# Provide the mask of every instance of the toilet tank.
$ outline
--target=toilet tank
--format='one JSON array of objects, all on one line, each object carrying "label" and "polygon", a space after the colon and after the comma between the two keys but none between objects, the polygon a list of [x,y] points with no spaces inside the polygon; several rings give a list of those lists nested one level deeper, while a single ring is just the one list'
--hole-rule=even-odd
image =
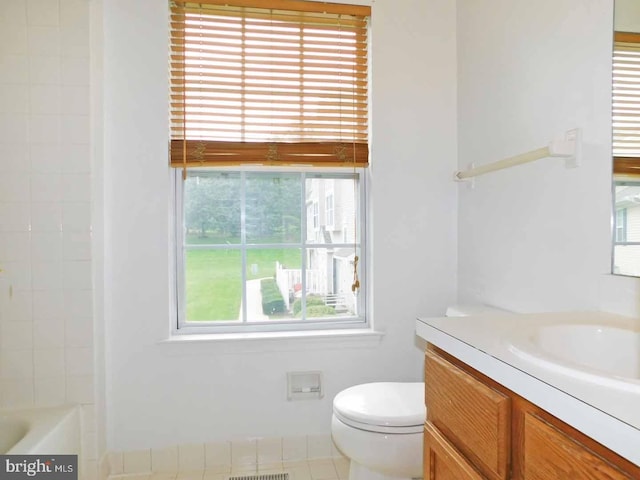
[{"label": "toilet tank", "polygon": [[460,317],[476,315],[487,314],[492,314],[502,313],[500,314],[510,313],[505,310],[496,307],[485,305],[479,304],[474,305],[457,305],[449,306],[446,311],[445,316],[450,317]]}]

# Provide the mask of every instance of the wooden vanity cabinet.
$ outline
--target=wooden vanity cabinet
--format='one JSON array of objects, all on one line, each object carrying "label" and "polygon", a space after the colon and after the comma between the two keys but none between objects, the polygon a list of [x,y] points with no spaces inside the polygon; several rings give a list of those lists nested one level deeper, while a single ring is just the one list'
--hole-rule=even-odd
[{"label": "wooden vanity cabinet", "polygon": [[492,388],[467,372],[457,367],[441,355],[431,350],[427,350],[425,360],[427,421],[443,434],[455,448],[461,452],[482,473],[483,477],[492,480],[507,480],[510,467],[510,398],[502,392]]},{"label": "wooden vanity cabinet", "polygon": [[427,480],[485,480],[461,453],[459,453],[433,425],[427,422],[425,426],[424,457],[424,479]]},{"label": "wooden vanity cabinet", "polygon": [[517,480],[554,480],[558,479],[601,480],[640,480],[640,468],[543,410],[518,396],[514,400],[513,421],[514,428],[513,443],[513,470],[512,479]]},{"label": "wooden vanity cabinet", "polygon": [[425,400],[427,408],[424,442],[424,478],[430,480],[614,480],[640,479],[640,468],[484,375],[429,343],[425,358]]}]

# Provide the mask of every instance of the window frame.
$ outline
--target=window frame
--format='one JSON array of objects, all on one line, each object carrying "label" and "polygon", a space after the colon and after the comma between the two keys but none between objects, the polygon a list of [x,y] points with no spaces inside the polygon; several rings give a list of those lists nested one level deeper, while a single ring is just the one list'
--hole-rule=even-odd
[{"label": "window frame", "polygon": [[[290,320],[286,321],[252,322],[241,321],[235,322],[214,321],[208,322],[187,322],[186,317],[186,290],[185,254],[187,247],[184,241],[184,183],[181,171],[173,169],[175,226],[174,230],[175,280],[175,295],[176,315],[172,330],[172,335],[215,334],[226,334],[303,332],[356,329],[370,329],[370,322],[367,313],[367,241],[367,169],[358,168],[347,170],[343,168],[293,167],[209,167],[189,170],[206,172],[217,171],[238,172],[242,175],[257,172],[280,173],[301,173],[303,186],[307,178],[347,178],[356,176],[358,182],[356,210],[359,222],[359,228],[357,234],[358,275],[362,286],[359,290],[356,302],[358,315],[349,317]],[[301,268],[306,268],[308,252],[315,248],[325,248],[329,244],[308,242],[306,236],[307,209],[304,200],[305,189],[302,189],[303,202],[301,206],[301,244],[252,244],[242,243],[229,247],[241,251],[242,261],[242,301],[246,299],[247,251],[252,249],[267,246],[275,248],[281,247],[301,249]],[[334,248],[354,247],[354,242],[331,244]]]},{"label": "window frame", "polygon": [[[615,247],[620,246],[636,246],[640,245],[640,241],[628,241],[628,206],[617,207],[617,197],[616,188],[625,186],[640,187],[640,178],[636,178],[632,176],[626,176],[614,173],[612,193],[613,201],[612,242],[613,251],[612,258],[612,270],[615,266]],[[618,213],[624,210],[623,218],[624,224],[622,229],[618,229]],[[622,230],[622,234],[624,236],[624,240],[619,240],[618,237],[619,230]]]}]

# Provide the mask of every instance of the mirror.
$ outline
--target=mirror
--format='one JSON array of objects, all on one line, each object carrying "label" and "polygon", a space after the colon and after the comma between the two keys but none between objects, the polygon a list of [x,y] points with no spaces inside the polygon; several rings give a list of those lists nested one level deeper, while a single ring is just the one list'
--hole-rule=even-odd
[{"label": "mirror", "polygon": [[613,92],[613,190],[614,194],[612,274],[640,277],[640,2],[636,0],[615,0],[614,17]]}]

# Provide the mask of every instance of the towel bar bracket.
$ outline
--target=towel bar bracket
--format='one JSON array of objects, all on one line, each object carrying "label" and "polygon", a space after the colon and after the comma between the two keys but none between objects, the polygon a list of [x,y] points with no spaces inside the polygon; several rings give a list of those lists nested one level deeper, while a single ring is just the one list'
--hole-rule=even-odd
[{"label": "towel bar bracket", "polygon": [[581,165],[582,143],[582,136],[580,128],[576,128],[567,131],[562,139],[556,139],[549,144],[550,157],[565,157],[565,168],[575,168]]}]

